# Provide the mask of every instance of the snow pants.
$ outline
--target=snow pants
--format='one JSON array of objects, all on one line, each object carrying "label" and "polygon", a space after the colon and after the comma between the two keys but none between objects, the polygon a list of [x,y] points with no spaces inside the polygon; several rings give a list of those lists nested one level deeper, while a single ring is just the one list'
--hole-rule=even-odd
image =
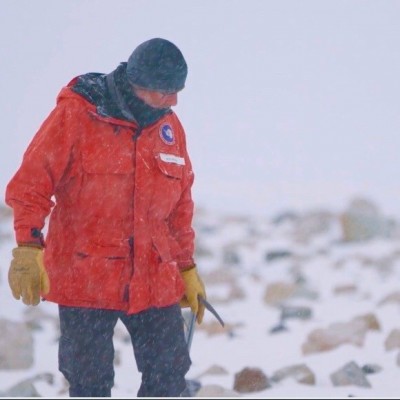
[{"label": "snow pants", "polygon": [[114,356],[113,333],[116,324],[119,318],[129,331],[138,370],[142,373],[141,385],[137,394],[138,397],[179,397],[186,387],[185,375],[189,369],[191,362],[185,340],[183,321],[180,306],[176,305],[162,308],[152,308],[136,314],[128,315],[122,312],[111,310],[68,307],[59,305],[59,310],[61,335],[59,345],[59,368],[69,383],[69,397],[111,397],[111,389],[114,384]]}]

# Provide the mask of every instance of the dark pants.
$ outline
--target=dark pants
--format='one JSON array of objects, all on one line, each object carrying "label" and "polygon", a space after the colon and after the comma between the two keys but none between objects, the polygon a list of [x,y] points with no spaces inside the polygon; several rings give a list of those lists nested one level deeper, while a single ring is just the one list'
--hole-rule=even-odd
[{"label": "dark pants", "polygon": [[70,397],[111,397],[111,389],[114,384],[114,355],[113,334],[116,323],[120,318],[130,334],[138,370],[142,373],[142,380],[138,393],[138,397],[178,397],[186,387],[185,375],[189,369],[191,363],[184,336],[183,321],[179,304],[163,308],[153,308],[130,316],[118,311],[59,306],[61,336],[59,346],[59,369],[64,375],[70,385],[69,393]]}]

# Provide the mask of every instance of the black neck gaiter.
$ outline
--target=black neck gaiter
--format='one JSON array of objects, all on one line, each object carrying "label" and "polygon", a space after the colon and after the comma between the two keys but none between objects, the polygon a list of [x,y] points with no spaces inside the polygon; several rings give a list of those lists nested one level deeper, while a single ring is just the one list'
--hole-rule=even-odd
[{"label": "black neck gaiter", "polygon": [[[165,114],[171,112],[170,108],[164,108],[160,109],[149,106],[135,95],[132,86],[127,79],[126,72],[126,63],[122,63],[111,73],[113,79],[109,80],[110,84],[114,83],[116,92],[113,98],[115,105],[112,111],[113,116],[123,119],[131,120],[133,118],[141,128],[148,126],[155,122]],[[109,87],[110,92],[113,89]]]}]

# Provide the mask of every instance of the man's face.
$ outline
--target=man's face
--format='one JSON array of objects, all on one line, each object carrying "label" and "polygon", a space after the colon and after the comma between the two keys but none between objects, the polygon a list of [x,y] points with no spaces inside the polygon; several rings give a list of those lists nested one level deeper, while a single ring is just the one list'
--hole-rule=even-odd
[{"label": "man's face", "polygon": [[135,86],[133,89],[137,97],[139,98],[148,105],[154,108],[160,109],[163,108],[168,108],[177,105],[178,99],[178,92],[168,93],[162,92],[140,88]]}]

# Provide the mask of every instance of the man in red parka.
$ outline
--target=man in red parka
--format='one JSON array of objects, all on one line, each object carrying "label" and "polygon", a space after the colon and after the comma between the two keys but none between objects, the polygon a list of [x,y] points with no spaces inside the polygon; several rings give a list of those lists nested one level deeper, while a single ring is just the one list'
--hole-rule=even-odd
[{"label": "man in red parka", "polygon": [[[205,308],[198,298],[206,296],[204,285],[197,272],[194,260],[193,202],[191,192],[194,176],[187,150],[184,130],[178,118],[171,108],[177,104],[178,92],[184,88],[188,67],[181,52],[172,42],[156,37],[139,45],[128,59],[109,74],[89,73],[77,77],[59,92],[56,106],[44,122],[26,150],[20,167],[7,186],[6,203],[13,208],[17,247],[13,249],[13,257],[9,271],[9,282],[13,296],[28,305],[37,305],[41,298],[58,304],[60,317],[59,368],[69,382],[70,397],[110,397],[114,378],[113,329],[120,318],[130,334],[138,369],[143,375],[138,397],[178,397],[186,387],[185,376],[191,363],[184,337],[184,328],[180,307],[189,306],[201,324]],[[50,215],[46,239],[42,232],[48,215]]]}]

